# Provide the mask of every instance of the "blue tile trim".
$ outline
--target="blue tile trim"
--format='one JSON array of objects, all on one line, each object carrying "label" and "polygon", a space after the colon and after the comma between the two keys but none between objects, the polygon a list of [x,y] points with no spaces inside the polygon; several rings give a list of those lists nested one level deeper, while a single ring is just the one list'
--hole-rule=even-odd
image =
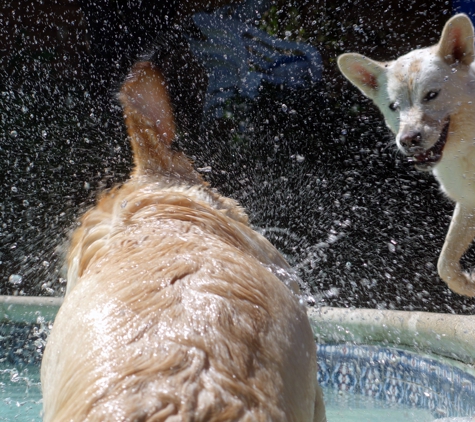
[{"label": "blue tile trim", "polygon": [[317,345],[317,352],[319,364],[318,380],[322,386],[372,397],[389,402],[395,402],[419,408],[430,410],[434,418],[471,416],[475,414],[475,377],[456,366],[430,357],[420,356],[413,352],[397,349],[375,346],[329,345]]}]

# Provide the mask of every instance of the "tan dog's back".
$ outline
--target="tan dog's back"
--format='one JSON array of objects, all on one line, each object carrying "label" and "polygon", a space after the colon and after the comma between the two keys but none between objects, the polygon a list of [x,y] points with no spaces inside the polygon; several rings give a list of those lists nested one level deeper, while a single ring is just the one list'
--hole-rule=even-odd
[{"label": "tan dog's back", "polygon": [[45,421],[325,421],[322,397],[316,381],[315,345],[305,310],[296,296],[274,273],[285,274],[289,266],[269,242],[249,228],[246,215],[235,202],[209,191],[184,155],[169,148],[176,131],[163,77],[153,65],[144,61],[136,66],[120,92],[134,153],[135,168],[132,178],[123,186],[107,194],[83,218],[81,227],[74,234],[69,256],[68,294],[59,312],[46,348],[42,368]]}]

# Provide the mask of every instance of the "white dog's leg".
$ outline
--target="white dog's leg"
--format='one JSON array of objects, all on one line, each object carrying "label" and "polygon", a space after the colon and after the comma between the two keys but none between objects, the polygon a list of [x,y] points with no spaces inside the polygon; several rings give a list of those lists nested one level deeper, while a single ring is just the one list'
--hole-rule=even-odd
[{"label": "white dog's leg", "polygon": [[461,268],[460,261],[462,256],[468,248],[475,237],[475,209],[457,203],[454,212],[446,239],[440,256],[438,262],[438,271],[440,276],[448,285],[450,289],[459,294],[472,297],[475,296],[475,284],[472,280],[470,274],[464,273]]}]

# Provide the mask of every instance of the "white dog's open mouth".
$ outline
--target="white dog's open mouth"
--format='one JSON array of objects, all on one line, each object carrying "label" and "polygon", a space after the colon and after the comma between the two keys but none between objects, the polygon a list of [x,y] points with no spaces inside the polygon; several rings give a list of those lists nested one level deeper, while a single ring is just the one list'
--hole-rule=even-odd
[{"label": "white dog's open mouth", "polygon": [[444,147],[446,143],[449,131],[450,121],[450,117],[449,117],[441,132],[437,141],[431,148],[422,152],[413,155],[415,156],[411,157],[417,168],[422,169],[428,168],[433,166],[441,160]]}]

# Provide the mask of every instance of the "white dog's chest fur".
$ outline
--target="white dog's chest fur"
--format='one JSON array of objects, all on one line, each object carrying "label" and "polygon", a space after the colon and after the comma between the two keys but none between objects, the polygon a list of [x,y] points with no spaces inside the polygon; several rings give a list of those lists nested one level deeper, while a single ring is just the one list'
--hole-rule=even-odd
[{"label": "white dog's chest fur", "polygon": [[471,149],[471,153],[461,153],[451,157],[444,157],[438,165],[433,169],[433,173],[440,184],[443,192],[451,199],[456,202],[475,208],[475,144]]}]

